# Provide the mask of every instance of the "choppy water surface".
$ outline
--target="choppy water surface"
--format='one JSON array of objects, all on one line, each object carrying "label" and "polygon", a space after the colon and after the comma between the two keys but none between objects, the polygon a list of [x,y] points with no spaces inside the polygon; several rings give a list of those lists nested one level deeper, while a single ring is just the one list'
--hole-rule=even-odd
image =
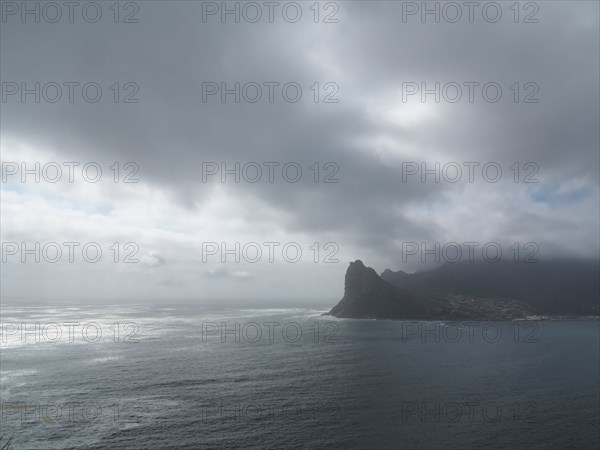
[{"label": "choppy water surface", "polygon": [[274,448],[353,448],[464,449],[524,448],[533,449],[598,449],[600,428],[599,392],[599,321],[591,320],[489,324],[459,324],[340,320],[321,316],[322,311],[302,309],[204,309],[187,306],[163,308],[109,306],[101,307],[4,307],[2,311],[1,389],[3,442],[12,435],[12,449],[88,448],[212,448],[235,447]]}]

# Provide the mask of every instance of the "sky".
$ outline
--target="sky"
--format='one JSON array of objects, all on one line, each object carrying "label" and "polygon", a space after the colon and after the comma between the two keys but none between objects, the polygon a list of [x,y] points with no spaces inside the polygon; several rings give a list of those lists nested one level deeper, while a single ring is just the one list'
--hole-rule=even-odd
[{"label": "sky", "polygon": [[597,258],[600,249],[599,200],[599,5],[598,1],[485,2],[433,2],[351,1],[321,2],[212,2],[162,1],[115,2],[0,2],[0,75],[3,93],[0,105],[2,301],[206,301],[235,299],[252,304],[264,299],[284,304],[320,301],[333,305],[343,294],[344,274],[350,261],[360,259],[380,273],[385,269],[415,271],[465,257],[469,242],[475,259],[491,260],[499,248],[503,259],[522,264],[525,259]]}]

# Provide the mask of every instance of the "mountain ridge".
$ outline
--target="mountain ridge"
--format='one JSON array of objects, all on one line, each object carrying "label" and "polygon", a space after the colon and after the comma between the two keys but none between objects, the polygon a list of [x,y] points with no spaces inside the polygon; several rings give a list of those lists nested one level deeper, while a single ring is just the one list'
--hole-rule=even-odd
[{"label": "mountain ridge", "polygon": [[595,261],[577,261],[559,260],[533,264],[470,262],[443,265],[430,270],[411,274],[401,271],[384,270],[379,276],[372,268],[365,266],[360,259],[350,263],[345,276],[345,289],[343,298],[327,314],[337,317],[354,318],[440,320],[515,320],[540,315],[598,315],[600,293],[599,264]]}]

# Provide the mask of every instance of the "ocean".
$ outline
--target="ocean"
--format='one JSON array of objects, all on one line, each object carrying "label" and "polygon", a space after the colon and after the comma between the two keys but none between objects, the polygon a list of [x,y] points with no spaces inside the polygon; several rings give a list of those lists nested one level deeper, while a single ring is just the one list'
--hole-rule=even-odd
[{"label": "ocean", "polygon": [[191,306],[106,306],[30,307],[2,306],[1,391],[1,447],[11,438],[10,449],[133,449],[198,448],[491,449],[597,449],[600,445],[600,322],[596,319],[491,323],[461,323],[348,320],[322,316],[323,310],[299,308],[277,309],[244,309]]}]

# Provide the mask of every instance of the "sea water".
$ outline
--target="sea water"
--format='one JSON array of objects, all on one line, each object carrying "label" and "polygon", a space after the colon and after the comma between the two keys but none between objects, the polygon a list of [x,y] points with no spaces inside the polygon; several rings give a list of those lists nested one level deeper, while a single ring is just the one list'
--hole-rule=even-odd
[{"label": "sea water", "polygon": [[532,449],[595,449],[600,446],[599,323],[597,319],[491,323],[463,323],[345,320],[320,315],[325,311],[305,308],[271,309],[215,308],[184,306],[21,307],[2,306],[1,393],[1,445],[12,437],[10,449],[109,448],[155,449],[164,448],[326,448],[467,449],[523,448]]}]

